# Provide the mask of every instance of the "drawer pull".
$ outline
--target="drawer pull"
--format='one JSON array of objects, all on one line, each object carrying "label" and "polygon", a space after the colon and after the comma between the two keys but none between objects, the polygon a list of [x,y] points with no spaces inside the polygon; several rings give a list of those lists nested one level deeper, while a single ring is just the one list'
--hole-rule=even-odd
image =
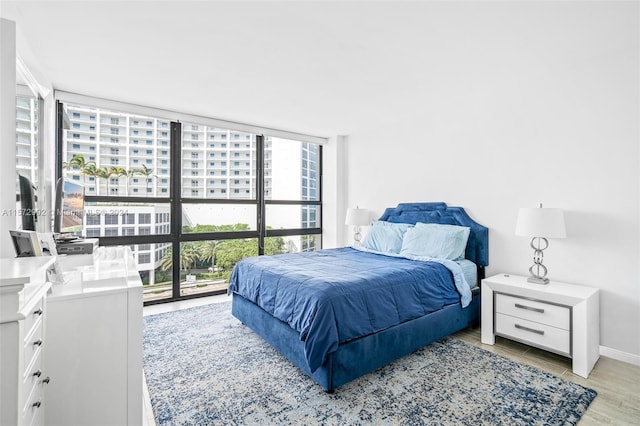
[{"label": "drawer pull", "polygon": [[544,330],[538,330],[527,327],[517,324],[515,324],[515,327],[522,330],[532,332],[540,335],[544,335]]},{"label": "drawer pull", "polygon": [[33,342],[34,347],[35,346],[41,346],[43,343],[42,339],[39,339]]},{"label": "drawer pull", "polygon": [[47,377],[44,379],[43,379],[42,383],[46,384],[50,383],[50,378],[49,376]]},{"label": "drawer pull", "polygon": [[42,375],[42,371],[40,370],[38,370],[32,374],[34,375],[32,376],[36,377],[40,377]]},{"label": "drawer pull", "polygon": [[35,315],[38,315],[39,316],[43,314],[43,310],[42,309],[38,309],[32,313]]},{"label": "drawer pull", "polygon": [[38,401],[34,403],[31,405],[35,408],[39,408],[42,404],[41,401]]},{"label": "drawer pull", "polygon": [[544,309],[531,307],[529,306],[523,305],[516,303],[515,306],[516,308],[528,310],[540,313],[544,313],[545,311]]}]

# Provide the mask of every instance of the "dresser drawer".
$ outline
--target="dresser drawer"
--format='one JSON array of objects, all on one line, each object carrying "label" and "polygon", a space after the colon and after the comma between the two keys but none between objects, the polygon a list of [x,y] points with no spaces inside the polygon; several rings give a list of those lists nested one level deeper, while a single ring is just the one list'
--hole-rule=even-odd
[{"label": "dresser drawer", "polygon": [[25,316],[24,323],[25,336],[30,334],[35,324],[42,316],[44,312],[44,299],[40,298],[36,304],[27,312]]},{"label": "dresser drawer", "polygon": [[496,303],[495,312],[507,315],[566,330],[570,330],[570,309],[567,307],[555,305],[539,301],[535,301],[517,297],[496,293]]},{"label": "dresser drawer", "polygon": [[22,410],[22,425],[38,425],[43,423],[42,410],[43,412],[43,389],[41,383],[31,388],[31,392]]},{"label": "dresser drawer", "polygon": [[23,373],[20,399],[21,402],[26,401],[28,397],[32,392],[33,386],[41,386],[45,376],[42,370],[42,351],[37,351],[31,365],[25,366],[25,370]]},{"label": "dresser drawer", "polygon": [[43,323],[41,319],[38,319],[34,325],[33,330],[32,328],[31,333],[27,334],[23,342],[24,347],[23,354],[23,365],[26,369],[32,362],[35,356],[39,353],[43,343]]},{"label": "dresser drawer", "polygon": [[495,324],[495,333],[504,337],[510,338],[545,349],[553,351],[564,355],[571,356],[571,342],[569,330],[566,330],[543,324],[499,313],[496,313]]}]

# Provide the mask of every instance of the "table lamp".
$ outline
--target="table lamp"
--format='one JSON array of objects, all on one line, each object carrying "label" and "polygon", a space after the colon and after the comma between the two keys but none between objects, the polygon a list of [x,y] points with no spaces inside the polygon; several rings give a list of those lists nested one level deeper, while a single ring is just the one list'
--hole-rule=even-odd
[{"label": "table lamp", "polygon": [[555,208],[543,208],[541,203],[538,208],[520,208],[518,215],[515,234],[519,236],[524,236],[533,237],[530,244],[534,251],[533,259],[534,263],[529,269],[531,275],[526,281],[538,284],[548,284],[550,280],[546,277],[548,270],[543,264],[543,252],[549,245],[547,238],[565,238],[566,234],[563,210]]},{"label": "table lamp", "polygon": [[348,208],[346,215],[345,224],[354,226],[354,245],[359,245],[361,239],[360,226],[364,226],[369,224],[369,211],[366,209],[361,209],[357,207],[355,208]]}]

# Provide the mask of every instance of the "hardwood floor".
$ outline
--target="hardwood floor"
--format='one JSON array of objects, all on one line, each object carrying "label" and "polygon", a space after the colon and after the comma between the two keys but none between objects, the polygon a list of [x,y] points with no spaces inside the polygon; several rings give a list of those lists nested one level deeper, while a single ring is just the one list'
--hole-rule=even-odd
[{"label": "hardwood floor", "polygon": [[[463,330],[454,336],[466,342],[519,362],[528,364],[558,376],[594,389],[599,393],[581,419],[579,426],[604,425],[640,425],[640,367],[601,356],[587,380],[572,373],[570,359],[506,339],[497,337],[495,346],[481,344],[480,328]],[[144,315],[148,315],[210,303],[230,301],[230,296],[223,295],[144,307]],[[145,391],[145,420],[143,424],[147,426],[155,425],[148,395]]]},{"label": "hardwood floor", "polygon": [[570,359],[503,338],[496,337],[496,345],[486,345],[481,343],[480,328],[464,330],[453,335],[461,340],[516,361],[530,365],[560,377],[591,388],[598,392],[597,396],[581,419],[578,425],[640,425],[640,367],[601,356],[587,380],[572,373]]}]

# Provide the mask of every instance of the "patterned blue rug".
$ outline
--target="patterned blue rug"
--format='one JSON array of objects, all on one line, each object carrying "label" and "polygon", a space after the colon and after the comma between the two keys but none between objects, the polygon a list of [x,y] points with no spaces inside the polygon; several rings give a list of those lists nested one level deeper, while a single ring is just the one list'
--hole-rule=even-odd
[{"label": "patterned blue rug", "polygon": [[260,424],[327,425],[395,424],[400,425],[442,424],[469,425],[575,425],[596,395],[595,391],[528,366],[520,364],[453,338],[446,338],[337,389],[334,394],[328,394],[230,314],[230,303],[226,302],[144,317],[144,367],[155,418],[158,425]]}]

